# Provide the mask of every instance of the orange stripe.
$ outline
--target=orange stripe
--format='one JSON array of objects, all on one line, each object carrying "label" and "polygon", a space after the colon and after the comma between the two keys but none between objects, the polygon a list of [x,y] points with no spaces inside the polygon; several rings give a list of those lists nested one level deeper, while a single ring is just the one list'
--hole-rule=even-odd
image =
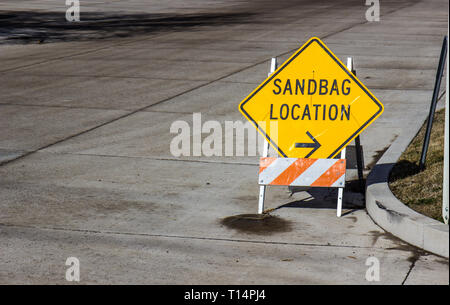
[{"label": "orange stripe", "polygon": [[311,184],[311,186],[322,187],[328,187],[330,186],[344,174],[345,174],[346,164],[346,163],[345,159],[340,159],[336,162],[325,172],[315,181]]},{"label": "orange stripe", "polygon": [[260,163],[259,174],[263,171],[278,158],[272,157],[261,157],[260,159]]},{"label": "orange stripe", "polygon": [[299,158],[293,163],[275,179],[269,184],[274,185],[289,185],[296,179],[305,171],[315,162],[317,161],[317,159],[301,158]]}]

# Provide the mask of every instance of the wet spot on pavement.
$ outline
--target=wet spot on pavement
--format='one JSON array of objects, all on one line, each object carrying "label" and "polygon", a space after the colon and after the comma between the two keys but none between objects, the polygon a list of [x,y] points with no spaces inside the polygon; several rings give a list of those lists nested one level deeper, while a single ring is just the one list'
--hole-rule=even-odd
[{"label": "wet spot on pavement", "polygon": [[231,216],[224,218],[220,221],[222,225],[240,232],[250,234],[265,235],[269,235],[279,233],[288,232],[292,231],[292,226],[291,222],[286,220],[279,217],[268,214],[243,214]]}]

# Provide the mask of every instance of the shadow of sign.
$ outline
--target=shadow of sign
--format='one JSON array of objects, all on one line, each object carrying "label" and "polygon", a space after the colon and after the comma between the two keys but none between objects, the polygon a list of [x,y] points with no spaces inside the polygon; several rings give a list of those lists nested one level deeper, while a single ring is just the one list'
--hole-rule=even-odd
[{"label": "shadow of sign", "polygon": [[[305,191],[309,196],[303,199],[292,201],[288,203],[281,205],[275,209],[288,208],[302,208],[325,209],[336,209],[336,199],[338,190],[333,188],[311,188],[307,189],[303,188],[304,189],[299,191]],[[362,193],[351,191],[353,190],[344,189],[344,195],[343,208],[348,209],[364,209],[364,196]],[[294,193],[298,191],[294,190]]]}]

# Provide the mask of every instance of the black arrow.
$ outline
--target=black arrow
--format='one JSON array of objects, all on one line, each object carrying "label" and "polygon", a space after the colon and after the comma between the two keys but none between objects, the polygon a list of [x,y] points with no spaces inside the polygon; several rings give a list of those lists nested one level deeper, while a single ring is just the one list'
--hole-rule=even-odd
[{"label": "black arrow", "polygon": [[310,151],[311,152],[304,157],[307,158],[313,154],[317,149],[321,147],[321,144],[307,131],[306,130],[306,134],[312,139],[314,143],[295,143],[295,147],[298,148],[314,148],[314,149]]}]

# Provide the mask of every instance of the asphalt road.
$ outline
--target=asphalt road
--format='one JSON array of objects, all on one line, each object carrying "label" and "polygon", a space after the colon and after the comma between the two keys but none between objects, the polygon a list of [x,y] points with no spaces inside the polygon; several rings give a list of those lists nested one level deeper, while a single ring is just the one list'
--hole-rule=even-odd
[{"label": "asphalt road", "polygon": [[[82,4],[80,24],[68,24],[64,18],[66,8],[61,1],[18,1],[0,2],[0,195],[0,283],[65,284],[66,258],[77,257],[81,265],[80,283],[213,284],[448,284],[449,267],[448,260],[418,250],[389,235],[376,225],[360,206],[362,197],[348,189],[344,195],[344,217],[336,218],[335,191],[309,190],[290,195],[285,188],[269,188],[266,209],[274,209],[267,218],[256,219],[258,157],[174,157],[170,152],[170,125],[181,119],[192,125],[192,113],[201,113],[203,120],[231,121],[245,120],[238,111],[238,103],[266,77],[270,58],[276,56],[282,63],[311,36],[318,36],[344,61],[349,55],[354,58],[357,75],[385,106],[385,113],[361,135],[367,172],[391,142],[407,130],[421,125],[428,111],[441,44],[447,29],[447,0],[381,2],[381,21],[367,23],[363,1],[209,1],[205,0],[185,1],[90,1]],[[366,282],[366,261],[372,255],[380,260],[381,282]]]}]

